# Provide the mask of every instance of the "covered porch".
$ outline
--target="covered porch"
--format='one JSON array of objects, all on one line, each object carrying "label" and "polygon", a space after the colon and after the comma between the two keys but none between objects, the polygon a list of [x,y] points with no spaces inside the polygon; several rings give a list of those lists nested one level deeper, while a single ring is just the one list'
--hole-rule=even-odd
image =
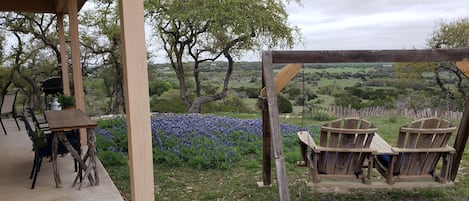
[{"label": "covered porch", "polygon": [[[120,0],[120,14],[122,53],[122,62],[124,74],[124,86],[129,144],[129,160],[132,195],[132,200],[154,200],[154,186],[152,156],[149,98],[148,87],[148,74],[144,28],[143,1],[131,0],[126,1]],[[86,114],[82,70],[80,59],[80,48],[78,28],[78,13],[87,0],[19,0],[15,1],[7,0],[0,0],[0,12],[51,13],[57,15],[57,23],[62,71],[63,86],[65,95],[71,94],[69,82],[69,64],[67,60],[71,61],[71,65],[74,94],[76,101],[76,107]],[[68,189],[66,182],[67,178],[63,177],[63,189],[50,188],[50,193],[52,197],[41,199],[35,195],[28,197],[20,198],[8,197],[8,200],[26,200],[30,198],[34,200],[120,200],[118,199],[106,199],[99,197],[92,197],[88,198],[83,189],[75,193],[78,197],[73,199],[61,196],[61,191]],[[16,177],[5,178],[3,173],[9,171],[0,167],[1,186],[0,199],[7,195],[22,196],[22,191],[15,191],[3,187],[16,184]],[[9,155],[0,155],[2,165],[10,160],[10,154],[14,153],[12,157],[19,154],[13,150],[7,151]],[[68,30],[70,42],[66,42],[64,19],[64,15],[68,15]],[[1,151],[5,145],[15,149],[20,146],[6,140],[0,143]],[[104,193],[100,186],[107,186],[103,180],[99,186],[94,186],[92,191]],[[48,163],[43,165],[40,175],[45,176]],[[22,135],[26,138],[25,133],[15,133],[7,137]],[[22,147],[23,151],[32,150],[30,145]],[[67,58],[66,51],[70,51],[71,58]],[[70,188],[70,192],[78,190]],[[38,177],[37,189],[40,184]],[[82,143],[87,138],[82,137]],[[105,173],[101,166],[101,173]],[[26,179],[30,177],[28,172]],[[26,187],[24,191],[30,191]],[[26,170],[31,168],[26,166]]]},{"label": "covered porch", "polygon": [[73,159],[70,154],[58,158],[58,165],[63,184],[63,188],[56,188],[53,175],[52,167],[52,163],[45,159],[41,167],[36,183],[35,189],[30,189],[32,180],[29,177],[33,163],[34,153],[32,149],[31,141],[28,137],[26,131],[22,122],[19,122],[21,127],[21,132],[17,128],[14,119],[5,119],[5,125],[9,135],[0,134],[0,200],[20,201],[27,200],[47,201],[58,200],[81,201],[93,200],[108,201],[116,201],[123,200],[119,192],[100,162],[98,162],[98,168],[100,181],[100,185],[92,186],[85,182],[79,191],[78,186],[72,187],[76,173],[74,172]]}]

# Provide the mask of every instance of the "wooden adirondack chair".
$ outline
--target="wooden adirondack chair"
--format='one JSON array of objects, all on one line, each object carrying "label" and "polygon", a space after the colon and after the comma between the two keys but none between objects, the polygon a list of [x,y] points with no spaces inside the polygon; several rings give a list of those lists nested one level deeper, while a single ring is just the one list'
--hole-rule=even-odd
[{"label": "wooden adirondack chair", "polygon": [[[317,146],[307,131],[298,132],[303,159],[308,162],[307,165],[309,167],[313,183],[319,183],[322,178],[349,178],[353,179],[362,178],[364,183],[371,184],[371,175],[373,160],[372,153],[375,151],[369,147],[373,137],[377,130],[374,125],[369,122],[359,118],[349,117],[350,118],[339,119],[325,124],[321,126],[320,141],[320,145]],[[365,159],[368,159],[368,170],[366,176],[363,173]],[[306,154],[309,146],[311,153]]]},{"label": "wooden adirondack chair", "polygon": [[[396,147],[391,148],[394,153],[391,155],[377,156],[375,167],[387,181],[389,184],[393,184],[396,179],[420,179],[429,178],[442,183],[446,183],[448,178],[453,155],[455,153],[455,149],[447,145],[448,141],[453,133],[457,128],[452,126],[451,122],[438,118],[424,118],[400,127],[399,134]],[[441,157],[442,163],[440,176],[436,176],[436,167]]]}]

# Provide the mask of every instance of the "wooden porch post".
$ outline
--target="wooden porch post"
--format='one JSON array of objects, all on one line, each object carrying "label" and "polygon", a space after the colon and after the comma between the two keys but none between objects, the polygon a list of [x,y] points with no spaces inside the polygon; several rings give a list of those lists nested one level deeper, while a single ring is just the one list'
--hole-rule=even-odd
[{"label": "wooden porch post", "polygon": [[[80,60],[80,48],[78,26],[78,4],[77,0],[69,0],[68,6],[69,14],[69,30],[71,42],[71,53],[73,78],[74,90],[74,94],[76,102],[76,108],[86,113],[85,106],[85,102],[83,82],[82,73],[82,68]],[[86,129],[80,129],[80,138],[82,144],[87,144],[87,138]]]},{"label": "wooden porch post", "polygon": [[69,28],[71,43],[72,67],[73,76],[74,90],[74,94],[76,101],[76,107],[86,113],[85,110],[85,105],[83,85],[82,70],[80,59],[80,48],[78,28],[78,15],[77,0],[69,0],[68,8],[69,12]]},{"label": "wooden porch post", "polygon": [[61,60],[61,67],[62,75],[63,89],[64,95],[68,95],[67,96],[71,95],[70,91],[68,69],[67,55],[66,42],[64,28],[64,23],[63,18],[64,14],[62,13],[57,13],[57,23],[59,35],[60,52]]},{"label": "wooden porch post", "polygon": [[129,151],[132,200],[141,201],[153,201],[155,196],[154,193],[154,182],[152,156],[152,144],[150,115],[149,94],[147,56],[145,40],[144,23],[144,12],[142,0],[120,0],[120,14],[121,30],[122,52],[122,58],[125,86],[125,97],[127,121]]}]

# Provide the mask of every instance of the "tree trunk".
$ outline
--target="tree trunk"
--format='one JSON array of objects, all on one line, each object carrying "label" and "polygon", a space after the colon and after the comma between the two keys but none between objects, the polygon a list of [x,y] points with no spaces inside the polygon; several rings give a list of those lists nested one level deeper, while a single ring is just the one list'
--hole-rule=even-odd
[{"label": "tree trunk", "polygon": [[228,61],[228,68],[225,75],[223,87],[221,92],[208,96],[203,96],[197,97],[193,100],[190,109],[189,107],[189,112],[194,113],[200,113],[203,104],[223,99],[227,94],[229,83],[233,70],[234,66],[234,62],[231,56],[228,51],[227,49],[224,53],[224,54]]}]

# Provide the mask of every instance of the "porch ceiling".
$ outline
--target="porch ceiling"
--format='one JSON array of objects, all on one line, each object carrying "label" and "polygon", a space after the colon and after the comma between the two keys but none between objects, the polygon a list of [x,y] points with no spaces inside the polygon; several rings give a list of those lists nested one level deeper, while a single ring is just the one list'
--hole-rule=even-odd
[{"label": "porch ceiling", "polygon": [[[69,13],[68,8],[68,4],[69,0],[0,0],[0,11],[3,12],[11,11],[18,12],[43,13]],[[87,0],[77,0],[78,4],[78,11],[81,9]]]}]

